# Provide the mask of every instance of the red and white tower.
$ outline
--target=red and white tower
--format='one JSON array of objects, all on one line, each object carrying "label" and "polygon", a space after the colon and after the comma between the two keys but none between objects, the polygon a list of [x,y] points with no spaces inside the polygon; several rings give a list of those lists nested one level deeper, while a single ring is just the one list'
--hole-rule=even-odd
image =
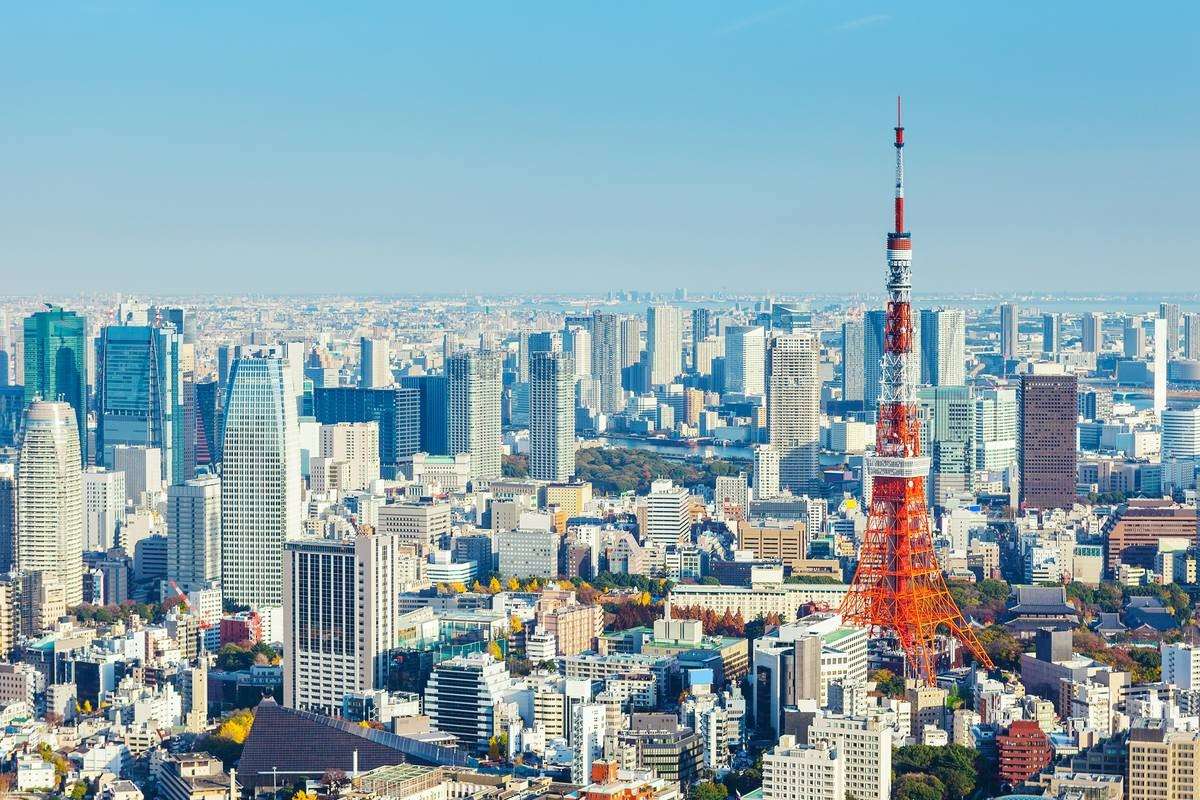
[{"label": "red and white tower", "polygon": [[936,675],[939,628],[960,640],[983,666],[992,668],[992,662],[950,595],[933,548],[925,484],[931,460],[921,454],[917,399],[917,358],[913,351],[913,318],[911,306],[911,237],[905,226],[904,172],[903,163],[904,134],[899,97],[895,132],[896,166],[893,231],[887,234],[888,289],[875,454],[868,459],[867,471],[873,481],[868,523],[854,580],[840,610],[846,622],[872,628],[876,633],[894,638],[906,655],[909,674],[931,683]]}]

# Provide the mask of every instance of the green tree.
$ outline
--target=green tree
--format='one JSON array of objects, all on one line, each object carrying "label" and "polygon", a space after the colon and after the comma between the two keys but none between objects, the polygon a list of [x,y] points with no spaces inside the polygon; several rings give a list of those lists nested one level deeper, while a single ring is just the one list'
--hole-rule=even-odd
[{"label": "green tree", "polygon": [[728,788],[724,785],[710,780],[706,780],[694,784],[689,791],[688,800],[726,800],[729,793]]},{"label": "green tree", "polygon": [[900,676],[887,669],[878,669],[870,674],[870,680],[875,682],[879,691],[883,693],[885,697],[902,699],[905,695],[905,684],[903,676]]},{"label": "green tree", "polygon": [[893,787],[893,800],[944,800],[947,796],[946,787],[934,775],[906,774],[896,781]]}]

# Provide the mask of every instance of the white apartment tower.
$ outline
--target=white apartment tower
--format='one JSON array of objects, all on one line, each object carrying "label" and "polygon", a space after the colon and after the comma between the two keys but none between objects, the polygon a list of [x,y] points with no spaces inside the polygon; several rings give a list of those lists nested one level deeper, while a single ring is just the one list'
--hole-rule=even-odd
[{"label": "white apartment tower", "polygon": [[571,780],[574,785],[584,786],[590,783],[593,763],[602,756],[606,729],[607,706],[597,703],[584,703],[573,706],[571,713],[571,745],[574,752],[571,767]]},{"label": "white apartment tower", "polygon": [[827,742],[837,749],[845,765],[845,791],[860,800],[889,800],[891,793],[892,775],[891,760],[893,744],[893,729],[878,718],[861,718],[822,713],[815,717],[808,731],[809,744]]},{"label": "white apartment tower", "polygon": [[279,608],[282,604],[282,561],[284,541],[300,534],[302,496],[298,423],[288,361],[267,349],[256,355],[242,355],[232,369],[225,414],[221,487],[221,569],[223,597],[227,602],[259,608]]},{"label": "white apartment tower", "polygon": [[684,488],[675,486],[671,480],[661,479],[652,482],[650,492],[646,499],[646,530],[643,535],[647,543],[663,546],[679,546],[689,543],[692,523],[689,492]]},{"label": "white apartment tower", "polygon": [[730,326],[725,333],[726,390],[731,393],[749,396],[761,396],[765,394],[765,377],[766,341],[765,330],[759,326]]},{"label": "white apartment tower", "polygon": [[647,312],[647,348],[651,385],[656,386],[671,384],[680,373],[682,364],[682,320],[679,308],[671,306],[651,306]]},{"label": "white apartment tower", "polygon": [[567,481],[575,472],[575,412],[574,395],[575,369],[572,356],[561,353],[535,353],[531,361],[530,374],[530,400],[529,457],[530,477],[538,480]]},{"label": "white apartment tower", "polygon": [[1098,312],[1086,312],[1081,317],[1081,343],[1082,351],[1086,353],[1099,353],[1103,345],[1103,336],[1102,332],[1103,318]]},{"label": "white apartment tower", "polygon": [[777,746],[771,751],[763,755],[762,776],[762,800],[844,800],[847,796],[844,759],[835,746],[826,741],[813,745],[798,745],[792,735],[780,736]]},{"label": "white apartment tower", "polygon": [[18,531],[16,551],[16,569],[23,572],[45,572],[56,576],[63,590],[65,605],[69,607],[82,603],[83,579],[84,497],[80,459],[80,446],[74,409],[67,403],[35,400],[26,409],[18,468]]},{"label": "white apartment tower", "polygon": [[779,454],[780,487],[798,494],[817,491],[820,483],[819,451],[820,447],[820,396],[821,382],[818,370],[819,344],[811,333],[780,334],[772,338],[767,359],[766,402],[769,443]]},{"label": "white apartment tower", "polygon": [[471,457],[471,476],[473,480],[490,481],[501,477],[501,399],[502,375],[500,355],[495,351],[476,351],[464,350],[453,355],[447,362],[447,374],[449,446],[451,454],[469,453]]},{"label": "white apartment tower", "polygon": [[772,445],[764,444],[754,447],[753,468],[753,497],[757,500],[761,500],[775,497],[779,495],[781,482],[779,453]]},{"label": "white apartment tower", "polygon": [[325,491],[336,490],[344,492],[365,490],[380,474],[379,423],[371,422],[342,422],[334,424],[321,425],[319,431],[320,456],[310,460],[310,472],[314,491]]},{"label": "white apartment tower", "polygon": [[188,592],[206,588],[221,578],[221,480],[212,476],[193,479],[167,488],[167,578],[175,581],[183,591]]},{"label": "white apartment tower", "polygon": [[360,339],[360,386],[364,388],[379,388],[391,386],[393,382],[390,364],[389,342],[384,339],[374,339],[364,337]]},{"label": "white apartment tower", "polygon": [[125,506],[125,473],[108,470],[101,467],[88,467],[83,474],[85,514],[84,551],[105,551],[115,546],[118,527],[124,518]]},{"label": "white apartment tower", "polygon": [[341,713],[343,697],[348,693],[386,689],[388,656],[396,641],[398,619],[397,598],[402,588],[397,568],[399,544],[395,537],[370,532],[345,539],[298,539],[286,542],[284,564],[284,705],[335,717]]}]

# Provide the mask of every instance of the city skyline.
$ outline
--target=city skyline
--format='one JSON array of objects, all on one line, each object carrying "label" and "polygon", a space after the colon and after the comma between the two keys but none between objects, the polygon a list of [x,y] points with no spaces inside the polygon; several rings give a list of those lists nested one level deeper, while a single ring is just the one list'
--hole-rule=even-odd
[{"label": "city skyline", "polygon": [[[888,212],[874,192],[885,159],[870,154],[879,108],[903,90],[910,124],[923,132],[909,158],[920,177],[910,188],[930,287],[1010,289],[1015,281],[1054,291],[1093,285],[1165,291],[1186,284],[1196,243],[1188,215],[1198,177],[1187,132],[1195,129],[1195,66],[1186,32],[1197,10],[1185,4],[1093,14],[1022,4],[987,9],[932,2],[900,12],[871,6],[668,4],[650,9],[531,6],[522,13],[369,7],[350,13],[272,7],[168,9],[134,3],[83,6],[75,14],[28,6],[9,15],[13,41],[2,63],[23,81],[7,87],[14,110],[1,160],[13,189],[0,204],[12,292],[108,286],[99,274],[116,269],[129,291],[205,289],[235,285],[250,291],[277,291],[299,284],[336,290],[348,269],[364,289],[443,291],[449,282],[476,288],[533,291],[568,277],[581,292],[654,280],[755,291],[873,290],[877,253],[870,238]],[[893,58],[897,41],[906,41],[905,59]]]}]

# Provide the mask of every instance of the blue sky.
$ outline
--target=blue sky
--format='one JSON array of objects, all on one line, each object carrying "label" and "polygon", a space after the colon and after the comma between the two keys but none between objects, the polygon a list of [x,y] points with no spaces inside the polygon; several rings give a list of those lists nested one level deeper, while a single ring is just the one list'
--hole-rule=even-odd
[{"label": "blue sky", "polygon": [[450,291],[717,288],[764,292],[877,291],[882,279],[883,234],[889,222],[894,95],[905,94],[909,209],[917,287],[929,290],[1197,290],[1200,97],[1200,11],[1194,3],[765,2],[181,3],[94,0],[86,3],[9,3],[0,24],[0,293],[114,289],[130,291]]}]

